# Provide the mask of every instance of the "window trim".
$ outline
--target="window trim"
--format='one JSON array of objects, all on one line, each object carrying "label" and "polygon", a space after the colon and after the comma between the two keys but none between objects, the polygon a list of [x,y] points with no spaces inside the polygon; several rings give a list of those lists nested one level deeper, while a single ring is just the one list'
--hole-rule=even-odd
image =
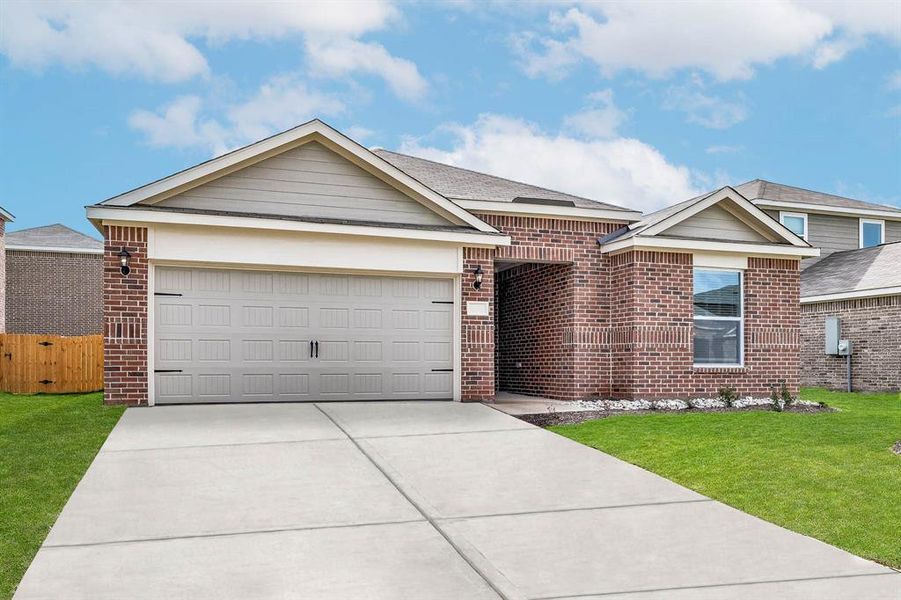
[{"label": "window trim", "polygon": [[[720,368],[727,369],[744,368],[745,350],[745,338],[744,291],[744,271],[739,269],[703,267],[693,269],[692,274],[694,283],[694,274],[698,272],[718,272],[737,273],[739,277],[739,312],[738,317],[726,317],[710,316],[698,317],[694,315],[694,284],[692,290],[692,350],[693,368],[700,369],[710,368],[715,369]],[[715,321],[737,321],[740,326],[740,331],[737,363],[697,363],[694,359],[694,324],[697,319]]]},{"label": "window trim", "polygon": [[[779,211],[779,223],[788,228],[784,222],[784,217],[788,217],[801,218],[803,221],[803,234],[799,236],[806,241],[808,241],[809,228],[808,227],[808,214],[806,213],[783,211]],[[795,233],[790,228],[789,230]]]},{"label": "window trim", "polygon": [[863,232],[865,224],[875,224],[880,226],[880,243],[876,245],[881,245],[885,243],[885,220],[873,219],[859,218],[859,248],[870,247],[874,246],[864,246],[864,237]]}]

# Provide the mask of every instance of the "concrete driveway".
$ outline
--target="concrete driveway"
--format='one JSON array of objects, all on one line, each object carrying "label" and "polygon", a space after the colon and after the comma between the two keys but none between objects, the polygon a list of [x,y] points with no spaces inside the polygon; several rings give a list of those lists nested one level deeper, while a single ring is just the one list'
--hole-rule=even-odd
[{"label": "concrete driveway", "polygon": [[603,599],[901,598],[901,574],[744,514],[610,456],[526,424],[480,404],[387,402],[381,403],[187,406],[128,410],[81,481],[23,579],[15,598],[168,599],[335,598],[399,599],[458,598]]}]

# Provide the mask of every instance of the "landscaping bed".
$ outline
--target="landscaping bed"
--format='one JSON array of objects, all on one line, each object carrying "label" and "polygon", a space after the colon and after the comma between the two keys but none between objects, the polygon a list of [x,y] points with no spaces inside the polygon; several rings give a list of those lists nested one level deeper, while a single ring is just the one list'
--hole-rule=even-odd
[{"label": "landscaping bed", "polygon": [[[897,393],[869,394],[833,392],[817,389],[803,389],[802,399],[812,402],[824,402],[835,409],[806,414],[791,408],[781,413],[768,409],[645,411],[640,418],[605,412],[602,417],[572,425],[554,425],[550,430],[650,470],[698,492],[779,525],[813,537],[897,569],[901,567],[901,502],[897,502],[901,483],[901,457],[891,450],[901,436],[901,396]],[[566,419],[570,415],[557,413],[543,416]]]}]

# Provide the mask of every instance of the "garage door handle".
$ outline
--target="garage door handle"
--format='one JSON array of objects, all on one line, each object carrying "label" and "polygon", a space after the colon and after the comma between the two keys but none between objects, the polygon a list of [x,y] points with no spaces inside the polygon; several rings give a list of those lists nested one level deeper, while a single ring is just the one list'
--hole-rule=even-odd
[{"label": "garage door handle", "polygon": [[313,358],[314,354],[314,343],[311,339],[310,344],[310,358]]},{"label": "garage door handle", "polygon": [[319,356],[319,343],[317,340],[315,343],[315,357],[318,358]]}]

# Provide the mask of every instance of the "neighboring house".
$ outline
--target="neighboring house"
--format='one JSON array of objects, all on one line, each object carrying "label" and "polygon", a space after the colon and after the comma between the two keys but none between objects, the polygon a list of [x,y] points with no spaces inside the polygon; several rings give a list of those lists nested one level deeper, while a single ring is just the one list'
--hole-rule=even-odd
[{"label": "neighboring house", "polygon": [[757,179],[737,186],[735,189],[811,244],[821,250],[820,256],[802,260],[802,270],[835,252],[875,246],[885,243],[901,241],[901,208],[876,204]]},{"label": "neighboring house", "polygon": [[6,264],[5,249],[6,238],[5,231],[6,223],[14,220],[13,215],[0,206],[0,333],[5,332],[6,316],[6,300],[4,291],[6,286]]},{"label": "neighboring house", "polygon": [[850,340],[853,344],[851,361],[853,389],[859,391],[901,390],[901,241],[878,246],[835,253],[802,272],[801,310],[802,322],[802,383],[844,390],[847,384],[846,357],[825,355],[824,324],[826,316],[841,317],[841,338]]},{"label": "neighboring house", "polygon": [[846,358],[824,354],[825,316],[840,316],[842,320],[842,337],[853,342],[852,377],[854,389],[865,391],[901,389],[901,264],[901,208],[885,206],[760,180],[755,180],[735,187],[774,218],[821,250],[821,256],[802,260],[801,314],[802,384],[845,389],[847,384]]},{"label": "neighboring house", "polygon": [[592,397],[653,398],[713,396],[721,386],[732,385],[742,394],[767,395],[767,386],[782,379],[796,392],[799,380],[799,261],[819,252],[728,186],[643,218],[637,211],[386,151],[369,151],[318,119],[87,208],[87,216],[104,236],[105,401],[112,403],[142,404],[196,402],[413,399],[493,400],[498,389],[565,399]]},{"label": "neighboring house", "polygon": [[59,224],[54,224],[7,233],[6,239],[6,279],[5,298],[7,310],[7,331],[11,333],[24,333],[66,335],[99,334],[102,330],[102,298],[103,242]]}]

